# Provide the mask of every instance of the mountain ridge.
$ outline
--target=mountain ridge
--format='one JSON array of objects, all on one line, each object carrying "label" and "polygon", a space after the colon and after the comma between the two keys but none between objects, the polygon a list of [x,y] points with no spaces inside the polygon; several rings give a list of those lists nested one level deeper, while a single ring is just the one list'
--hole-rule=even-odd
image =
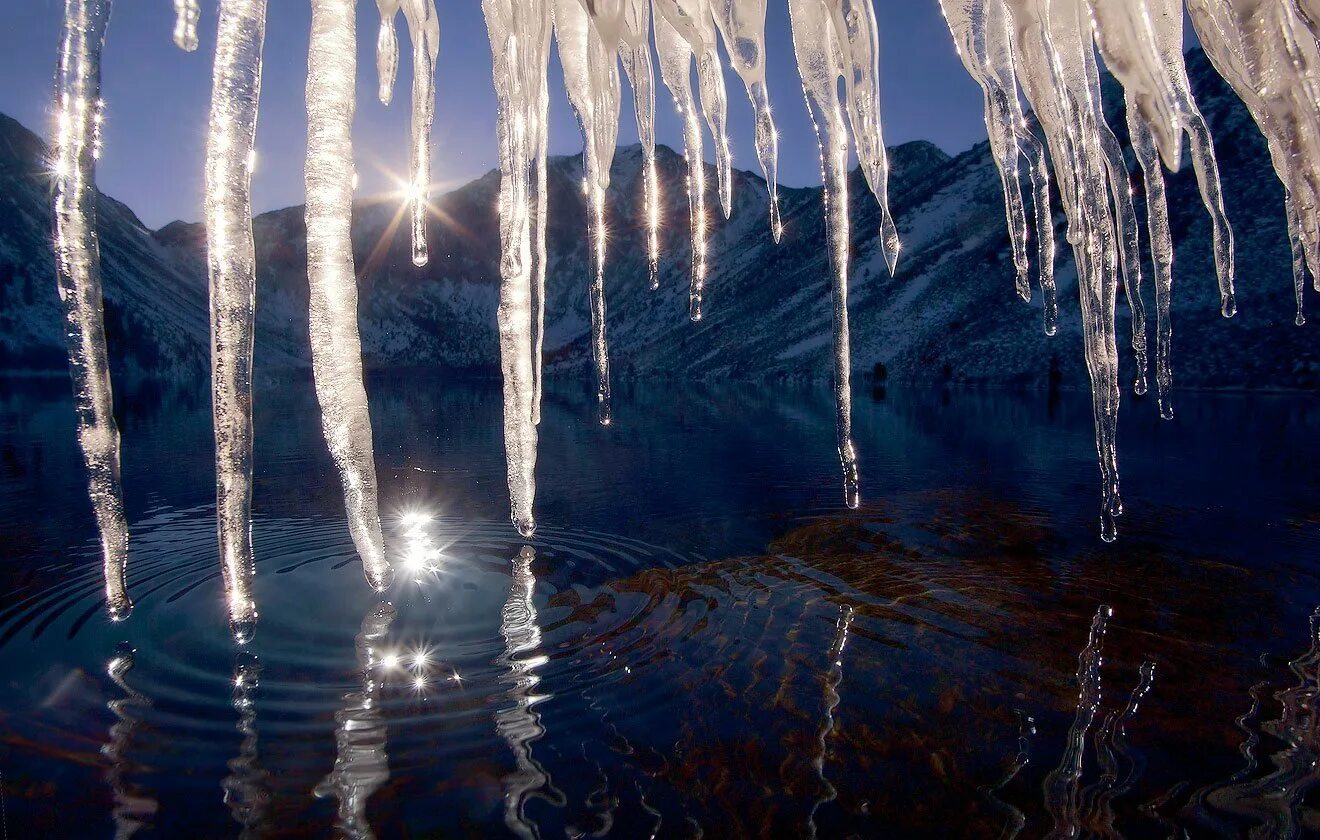
[{"label": "mountain ridge", "polygon": [[[998,175],[984,142],[954,157],[922,140],[892,148],[890,201],[904,244],[896,277],[889,277],[878,247],[879,211],[857,169],[850,173],[851,262],[850,305],[854,370],[866,374],[881,364],[891,380],[1037,387],[1056,377],[1079,387],[1086,385],[1071,251],[1063,237],[1062,214],[1055,207],[1061,330],[1053,339],[1043,336],[1038,289],[1029,307],[1017,300]],[[610,232],[606,285],[612,368],[615,377],[828,379],[831,312],[820,188],[779,188],[786,235],[777,247],[769,237],[765,181],[753,172],[736,171],[732,216],[722,218],[708,165],[710,235],[706,317],[696,324],[687,320],[687,215],[684,158],[665,146],[656,150],[664,208],[660,291],[647,288],[639,146],[617,152],[607,204]],[[1305,328],[1293,327],[1292,285],[1282,197],[1259,131],[1198,50],[1188,54],[1189,75],[1217,143],[1229,216],[1237,236],[1239,316],[1219,318],[1207,220],[1188,167],[1166,178],[1176,251],[1173,315],[1175,387],[1315,389],[1320,381],[1320,358]],[[498,289],[497,171],[433,199],[435,211],[428,224],[431,263],[414,268],[397,198],[387,196],[355,202],[353,235],[364,359],[369,368],[417,367],[489,376],[499,371],[494,314]],[[117,376],[196,375],[207,367],[205,232],[200,224],[175,221],[149,232],[128,208],[103,195],[100,206],[110,352]],[[14,121],[0,115],[0,370],[55,371],[66,366],[49,245],[48,189],[43,188],[44,144]],[[551,159],[546,363],[553,376],[590,367],[585,228],[580,154]],[[258,276],[256,370],[265,375],[308,367],[303,209],[297,206],[261,213],[254,221]],[[1146,259],[1144,295],[1153,312],[1151,269]],[[1123,349],[1124,380],[1132,379],[1132,353]],[[1121,110],[1111,110],[1111,124],[1123,140]],[[1128,329],[1125,304],[1120,303],[1119,336]],[[1132,165],[1134,191],[1140,200],[1139,171]],[[1122,103],[1108,82],[1107,103]]]}]

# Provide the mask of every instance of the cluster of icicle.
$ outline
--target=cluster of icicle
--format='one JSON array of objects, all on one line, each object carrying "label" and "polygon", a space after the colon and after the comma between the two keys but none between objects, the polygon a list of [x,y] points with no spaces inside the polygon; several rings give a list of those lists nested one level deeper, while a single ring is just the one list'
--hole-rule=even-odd
[{"label": "cluster of icicle", "polygon": [[[1121,147],[1103,117],[1096,48],[1124,87],[1128,128],[1144,179],[1157,302],[1156,379],[1161,415],[1169,417],[1172,250],[1161,166],[1179,168],[1184,133],[1214,232],[1215,261],[1225,317],[1234,314],[1232,234],[1226,221],[1211,138],[1191,93],[1183,58],[1180,0],[940,0],[964,64],[983,89],[990,144],[1002,176],[1018,295],[1030,300],[1028,239],[1034,227],[1046,333],[1055,333],[1054,230],[1045,147],[1049,148],[1076,260],[1086,356],[1092,382],[1103,491],[1102,537],[1112,541],[1120,504],[1115,438],[1120,389],[1114,311],[1120,277],[1131,305],[1138,394],[1146,389],[1146,320],[1142,303],[1138,224]],[[720,207],[730,214],[733,184],[720,39],[755,111],[755,149],[766,179],[771,235],[782,235],[776,189],[777,136],[766,86],[765,0],[483,0],[498,101],[500,256],[499,336],[504,388],[504,426],[512,518],[521,534],[532,535],[546,279],[548,60],[553,40],[583,136],[592,342],[600,423],[611,422],[605,291],[608,240],[605,199],[620,116],[620,63],[629,81],[644,152],[643,186],[651,286],[658,286],[660,195],[655,161],[652,35],[661,73],[683,123],[690,230],[690,318],[700,320],[708,268],[703,122],[713,137]],[[250,194],[267,0],[220,0],[204,184],[211,308],[218,537],[231,624],[239,640],[250,638],[257,612],[251,593],[252,371],[256,273]],[[306,218],[312,359],[324,435],[342,480],[349,527],[370,585],[383,591],[393,580],[382,537],[367,399],[363,382],[350,225],[355,178],[352,151],[356,42],[354,0],[313,0],[307,90]],[[54,248],[76,397],[79,434],[102,544],[109,613],[120,619],[132,608],[125,588],[127,537],[102,311],[94,174],[103,117],[99,65],[112,0],[67,0],[57,73],[53,208]],[[870,0],[788,0],[795,57],[820,146],[832,301],[837,434],[847,505],[858,505],[857,456],[852,442],[847,297],[850,242],[846,162],[851,148],[880,207],[879,244],[892,274],[899,254],[898,232],[887,203],[888,165],[880,121],[877,24]],[[1320,8],[1315,0],[1186,0],[1203,48],[1260,124],[1284,187],[1298,309],[1308,269],[1320,290]],[[376,48],[380,100],[389,103],[397,67],[396,17],[402,10],[414,51],[409,186],[413,263],[424,266],[438,20],[433,0],[377,0],[381,22]],[[198,0],[174,0],[177,46],[197,50]],[[1020,181],[1025,160],[1035,225],[1029,226]],[[1023,98],[1034,114],[1044,144],[1024,116]],[[696,63],[701,116],[690,80]]]},{"label": "cluster of icicle", "polygon": [[[1120,144],[1104,119],[1096,50],[1123,88],[1127,127],[1143,179],[1156,305],[1155,375],[1160,416],[1171,418],[1171,304],[1173,252],[1162,166],[1176,172],[1181,165],[1185,135],[1201,196],[1212,221],[1214,261],[1224,317],[1235,315],[1233,236],[1226,217],[1212,139],[1191,92],[1183,55],[1183,7],[1180,0],[940,0],[965,66],[983,89],[991,149],[1002,176],[1019,293],[1027,298],[1027,222],[1019,185],[1020,163],[1025,157],[1032,183],[1046,333],[1054,332],[1053,224],[1049,208],[1049,178],[1042,146],[1021,112],[1019,91],[1031,108],[1051,154],[1076,263],[1086,358],[1092,382],[1097,447],[1102,475],[1102,537],[1109,542],[1116,537],[1115,517],[1121,513],[1116,444],[1120,391],[1114,309],[1120,277],[1131,312],[1136,368],[1135,393],[1146,392],[1147,320],[1142,299],[1139,233],[1130,180]],[[1320,106],[1320,5],[1312,0],[1187,0],[1186,10],[1211,61],[1245,103],[1266,136],[1275,167],[1285,187],[1299,326],[1306,270],[1320,269]]]}]

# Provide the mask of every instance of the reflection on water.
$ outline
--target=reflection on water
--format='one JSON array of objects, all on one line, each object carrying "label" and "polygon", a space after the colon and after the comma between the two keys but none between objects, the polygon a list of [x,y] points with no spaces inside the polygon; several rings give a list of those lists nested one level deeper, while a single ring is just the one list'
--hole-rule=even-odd
[{"label": "reflection on water", "polygon": [[[576,415],[579,395],[545,392],[542,527],[526,542],[507,526],[498,390],[458,384],[437,390],[374,384],[381,501],[399,580],[384,597],[364,586],[344,527],[337,479],[315,431],[280,422],[314,398],[293,386],[259,400],[253,542],[264,632],[236,659],[216,563],[206,394],[133,402],[125,415],[125,501],[133,529],[133,619],[113,626],[104,617],[95,535],[67,422],[67,397],[0,392],[0,731],[4,802],[12,836],[419,836],[816,837],[1301,836],[1318,830],[1315,761],[1320,758],[1320,475],[1320,409],[1300,398],[1185,397],[1179,420],[1124,426],[1134,518],[1117,547],[1094,539],[1086,395],[1057,394],[1052,408],[1030,395],[886,391],[883,401],[855,402],[867,504],[855,512],[838,507],[826,458],[814,449],[834,418],[829,392],[619,386],[611,428]],[[1207,446],[1225,427],[1237,446]]]},{"label": "reflection on water", "polygon": [[504,820],[507,827],[521,837],[530,838],[539,836],[535,826],[527,817],[525,810],[528,797],[534,793],[542,793],[553,804],[563,807],[563,794],[550,787],[548,774],[532,755],[532,744],[545,733],[534,705],[548,698],[535,692],[541,679],[535,671],[549,660],[538,650],[542,642],[534,601],[535,579],[531,567],[536,555],[531,546],[523,546],[513,560],[509,598],[501,612],[500,634],[505,641],[505,649],[496,664],[507,670],[500,680],[508,686],[507,705],[495,713],[496,729],[515,757],[516,769],[504,778]]},{"label": "reflection on water", "polygon": [[121,840],[131,837],[140,830],[157,810],[157,802],[147,794],[140,791],[128,779],[135,767],[128,755],[134,734],[140,723],[138,713],[152,701],[128,684],[126,677],[134,666],[135,652],[131,646],[122,643],[106,666],[106,674],[122,695],[106,704],[116,720],[109,729],[109,737],[100,751],[108,763],[105,776],[114,796],[113,818],[115,825],[115,837]]},{"label": "reflection on water", "polygon": [[223,780],[224,800],[240,829],[240,838],[259,836],[269,802],[269,793],[266,782],[267,774],[260,766],[255,694],[262,669],[259,659],[247,651],[240,651],[235,657],[232,698],[232,705],[238,716],[236,727],[242,738],[238,755],[227,763],[231,774]]},{"label": "reflection on water", "polygon": [[361,690],[344,695],[345,707],[335,715],[337,727],[335,732],[336,756],[333,770],[314,790],[318,797],[334,796],[339,800],[337,826],[350,838],[366,840],[375,836],[366,817],[367,800],[389,777],[385,721],[380,702],[382,676],[380,672],[384,655],[381,645],[398,613],[390,603],[381,603],[365,616],[355,640],[357,664],[361,674]]}]

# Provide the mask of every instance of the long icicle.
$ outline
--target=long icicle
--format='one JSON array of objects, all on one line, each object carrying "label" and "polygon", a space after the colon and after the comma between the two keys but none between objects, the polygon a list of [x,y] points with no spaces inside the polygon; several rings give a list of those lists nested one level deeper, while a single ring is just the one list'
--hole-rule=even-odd
[{"label": "long icicle", "polygon": [[112,620],[125,619],[133,606],[126,589],[128,530],[122,500],[119,432],[113,416],[113,402],[104,324],[96,205],[95,164],[100,152],[100,130],[104,108],[100,90],[100,61],[111,8],[110,0],[66,0],[56,79],[55,167],[52,209],[56,278],[63,307],[77,422],[78,438],[89,480],[89,493],[98,527],[102,552],[107,611]]},{"label": "long icicle", "polygon": [[351,236],[353,165],[351,129],[355,104],[354,95],[356,60],[355,4],[350,0],[313,0],[307,83],[308,141],[305,179],[310,328],[313,371],[326,441],[343,483],[349,528],[370,585],[379,591],[390,587],[393,571],[385,556],[379,514],[369,409],[363,381]]},{"label": "long icicle", "polygon": [[732,65],[744,83],[753,108],[755,119],[754,138],[757,157],[766,179],[772,237],[777,244],[783,236],[777,190],[778,133],[774,123],[766,80],[765,22],[767,9],[765,0],[709,0],[714,21],[722,36]]},{"label": "long icicle", "polygon": [[533,251],[530,232],[534,205],[543,218],[545,205],[538,196],[530,196],[534,154],[537,159],[536,175],[543,194],[546,84],[545,78],[551,11],[550,1],[483,0],[482,7],[491,47],[498,106],[497,131],[501,173],[499,199],[501,282],[497,315],[503,383],[503,425],[512,520],[520,533],[529,537],[535,530],[534,507],[537,434],[534,412],[536,394],[533,359]]},{"label": "long icicle", "polygon": [[256,277],[251,205],[251,166],[260,92],[266,8],[266,0],[222,0],[217,37],[205,172],[205,206],[210,294],[213,418],[215,445],[217,526],[222,569],[231,628],[240,643],[250,639],[258,615],[250,587],[254,569],[251,539],[251,509],[253,460],[252,375]]},{"label": "long icicle", "polygon": [[187,52],[194,52],[198,47],[197,25],[200,18],[200,9],[198,0],[174,0],[174,5],[176,20],[173,32],[173,40],[177,47]]},{"label": "long icicle", "polygon": [[707,223],[705,206],[706,180],[702,132],[690,83],[691,48],[663,14],[654,17],[655,38],[662,79],[670,92],[683,123],[684,153],[688,169],[686,184],[688,196],[690,241],[690,277],[689,310],[691,320],[698,321],[702,319],[705,281],[707,270]]},{"label": "long icicle", "polygon": [[581,125],[584,142],[584,182],[588,221],[588,243],[592,275],[589,288],[592,333],[591,342],[596,378],[598,419],[601,425],[610,425],[612,418],[606,310],[604,289],[607,236],[605,201],[610,179],[610,168],[616,144],[620,103],[620,91],[615,47],[607,45],[579,0],[556,0],[554,10],[554,29],[568,97]]},{"label": "long icicle", "polygon": [[857,458],[851,432],[851,405],[849,328],[847,307],[849,250],[848,187],[847,175],[848,137],[837,92],[837,81],[843,70],[838,61],[841,40],[832,29],[832,19],[823,0],[789,0],[794,48],[808,108],[812,118],[821,152],[828,260],[830,270],[833,314],[833,366],[838,450],[843,471],[845,502],[852,509],[860,504]]},{"label": "long icicle", "polygon": [[543,378],[546,284],[548,260],[547,241],[548,209],[548,130],[549,112],[548,65],[553,24],[550,0],[537,0],[524,16],[523,31],[524,55],[531,51],[522,64],[524,99],[523,109],[527,148],[533,158],[532,198],[529,208],[533,215],[531,225],[532,288],[532,381],[533,385],[532,424],[540,424]]}]

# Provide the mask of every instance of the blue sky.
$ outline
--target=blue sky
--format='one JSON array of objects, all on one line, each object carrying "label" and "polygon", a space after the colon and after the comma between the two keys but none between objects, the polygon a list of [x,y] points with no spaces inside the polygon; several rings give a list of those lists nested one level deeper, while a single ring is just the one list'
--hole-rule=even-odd
[{"label": "blue sky", "polygon": [[[202,161],[216,18],[216,1],[204,0],[198,52],[182,53],[172,43],[173,12],[171,0],[117,0],[110,23],[103,69],[107,122],[98,179],[103,190],[128,204],[153,228],[177,218],[196,221],[200,216]],[[927,138],[953,154],[985,138],[980,92],[961,67],[936,0],[874,0],[881,29],[882,106],[887,144]],[[490,52],[478,0],[438,0],[441,34],[435,126],[432,137],[434,176],[441,190],[459,185],[495,167],[495,100],[490,74]],[[305,130],[304,91],[310,7],[306,0],[270,0],[254,192],[254,209],[261,211],[302,203]],[[52,81],[63,0],[13,0],[0,27],[0,109],[42,135],[48,135]],[[394,173],[406,169],[410,66],[406,33],[400,25],[401,61],[393,105],[381,106],[375,96],[374,44],[378,21],[375,2],[359,0],[358,106],[355,124],[355,151],[363,194],[392,189]],[[768,79],[781,139],[780,181],[793,186],[819,183],[819,157],[793,61],[786,2],[771,0],[767,24]],[[727,73],[730,131],[736,166],[755,170],[751,110],[739,78]],[[571,154],[581,150],[581,136],[564,94],[556,58],[551,59],[551,154]],[[670,98],[657,74],[657,140],[681,150],[680,126]],[[629,92],[625,85],[620,144],[637,141]]]}]

